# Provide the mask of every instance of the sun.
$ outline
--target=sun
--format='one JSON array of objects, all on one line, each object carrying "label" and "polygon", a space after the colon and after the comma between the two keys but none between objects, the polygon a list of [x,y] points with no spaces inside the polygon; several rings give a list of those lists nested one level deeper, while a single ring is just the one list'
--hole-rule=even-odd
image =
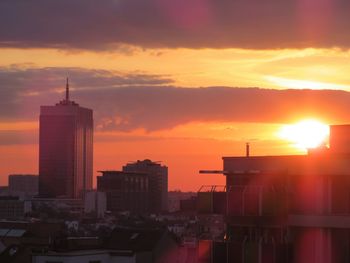
[{"label": "sun", "polygon": [[304,120],[294,124],[288,125],[284,125],[280,130],[278,134],[280,138],[284,139],[293,143],[297,147],[304,150],[315,148],[322,145],[326,144],[329,134],[329,126],[317,120],[310,119]]}]

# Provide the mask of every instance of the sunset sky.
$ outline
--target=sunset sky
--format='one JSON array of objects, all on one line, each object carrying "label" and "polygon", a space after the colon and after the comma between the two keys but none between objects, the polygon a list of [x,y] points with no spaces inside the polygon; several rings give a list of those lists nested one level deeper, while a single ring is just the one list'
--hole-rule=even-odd
[{"label": "sunset sky", "polygon": [[63,98],[66,76],[70,79],[72,99],[81,105],[94,110],[95,131],[94,144],[94,170],[120,169],[125,162],[148,158],[169,166],[169,189],[198,190],[202,184],[224,184],[223,177],[219,175],[198,175],[200,169],[222,169],[222,156],[244,155],[246,141],[251,143],[251,155],[293,154],[306,152],[278,135],[284,125],[306,119],[316,119],[328,124],[350,123],[350,33],[350,1],[346,0],[160,0],[32,0],[2,0],[0,7],[0,185],[7,185],[7,175],[13,173],[38,173],[38,121],[40,105],[52,105]]}]

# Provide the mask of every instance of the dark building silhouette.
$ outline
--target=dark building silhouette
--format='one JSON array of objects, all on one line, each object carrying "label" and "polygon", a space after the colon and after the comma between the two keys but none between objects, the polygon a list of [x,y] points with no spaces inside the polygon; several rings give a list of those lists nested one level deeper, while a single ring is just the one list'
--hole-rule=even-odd
[{"label": "dark building silhouette", "polygon": [[[120,228],[116,227],[106,238],[94,237],[67,237],[63,236],[55,238],[51,245],[45,249],[37,249],[31,253],[31,261],[15,261],[23,263],[29,262],[42,263],[56,262],[65,263],[77,262],[88,263],[112,263],[116,262],[121,263],[172,263],[185,262],[183,256],[179,253],[180,249],[178,244],[171,234],[166,229],[156,228]],[[4,263],[9,261],[0,261]]]},{"label": "dark building silhouette", "polygon": [[[220,211],[225,215],[227,227],[226,237],[222,239],[226,247],[223,254],[226,258],[225,262],[284,262],[289,263],[350,262],[350,125],[337,125],[330,128],[330,148],[322,148],[310,151],[307,155],[281,156],[254,156],[248,155],[244,157],[223,157],[223,173],[226,177],[226,199],[221,201],[210,197],[209,193],[201,202],[207,203],[209,213],[214,213],[216,206],[220,207],[226,201],[226,211]],[[215,251],[218,241],[202,241],[203,262],[216,262]]]},{"label": "dark building silhouette", "polygon": [[93,175],[92,171],[93,161],[93,110],[81,107],[76,102],[69,100],[69,87],[67,78],[66,93],[66,98],[58,103],[54,106],[41,106],[40,113],[40,129],[39,152],[39,195],[43,197],[55,197],[78,198],[82,197],[83,192],[92,188],[92,183]]},{"label": "dark building silhouette", "polygon": [[14,220],[19,219],[23,219],[25,215],[26,212],[30,212],[30,204],[28,201],[20,200],[19,197],[13,196],[0,196],[0,220],[6,219],[10,219]]},{"label": "dark building silhouette", "polygon": [[101,171],[102,175],[97,177],[97,190],[101,192],[105,192],[107,201],[107,210],[111,211],[111,212],[128,211],[135,213],[145,213],[149,212],[149,179],[147,174],[134,172],[112,171]]},{"label": "dark building silhouette", "polygon": [[22,193],[30,195],[34,195],[38,194],[38,176],[36,175],[22,174],[10,174],[8,178],[8,183],[9,191],[11,194]]},{"label": "dark building silhouette", "polygon": [[133,163],[129,163],[123,167],[123,171],[128,172],[133,172],[144,173],[148,175],[149,181],[149,188],[150,212],[158,212],[167,211],[168,207],[168,167],[164,166],[157,162],[154,162],[148,159],[141,161],[139,160]]}]

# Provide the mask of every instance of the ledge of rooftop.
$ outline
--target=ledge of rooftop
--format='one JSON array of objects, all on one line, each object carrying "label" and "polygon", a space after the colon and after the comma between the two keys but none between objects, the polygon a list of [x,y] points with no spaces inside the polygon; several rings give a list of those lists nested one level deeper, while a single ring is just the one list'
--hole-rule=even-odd
[{"label": "ledge of rooftop", "polygon": [[106,173],[121,174],[139,175],[148,175],[148,173],[144,172],[131,171],[127,171],[113,170],[100,170],[96,172],[102,173]]}]

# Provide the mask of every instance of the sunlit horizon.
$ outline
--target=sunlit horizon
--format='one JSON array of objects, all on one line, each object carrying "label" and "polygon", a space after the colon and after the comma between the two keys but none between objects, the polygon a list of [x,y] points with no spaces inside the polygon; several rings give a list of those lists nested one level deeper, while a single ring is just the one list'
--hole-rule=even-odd
[{"label": "sunlit horizon", "polygon": [[287,124],[282,126],[278,133],[278,135],[281,139],[289,141],[293,145],[299,149],[306,150],[316,148],[322,146],[327,146],[329,137],[329,125],[326,124],[318,120],[314,119],[305,119],[293,124]]},{"label": "sunlit horizon", "polygon": [[0,87],[1,91],[0,118],[0,185],[7,184],[7,175],[13,173],[38,173],[38,143],[39,113],[41,105],[53,105],[63,99],[66,76],[70,78],[72,99],[80,105],[94,110],[94,171],[106,168],[119,169],[126,161],[149,158],[163,161],[170,168],[169,189],[198,189],[200,185],[218,182],[218,177],[198,175],[198,169],[217,169],[221,167],[221,156],[244,156],[246,142],[250,142],[252,155],[304,154],[306,147],[313,147],[320,142],[306,142],[297,131],[286,131],[283,138],[278,134],[281,126],[310,116],[331,124],[350,124],[348,109],[350,98],[350,73],[347,3],[334,1],[278,1],[260,1],[231,3],[232,1],[106,1],[95,6],[81,1],[54,1],[43,3],[34,1],[29,9],[25,1],[9,1],[1,5],[2,31],[0,35]]}]

